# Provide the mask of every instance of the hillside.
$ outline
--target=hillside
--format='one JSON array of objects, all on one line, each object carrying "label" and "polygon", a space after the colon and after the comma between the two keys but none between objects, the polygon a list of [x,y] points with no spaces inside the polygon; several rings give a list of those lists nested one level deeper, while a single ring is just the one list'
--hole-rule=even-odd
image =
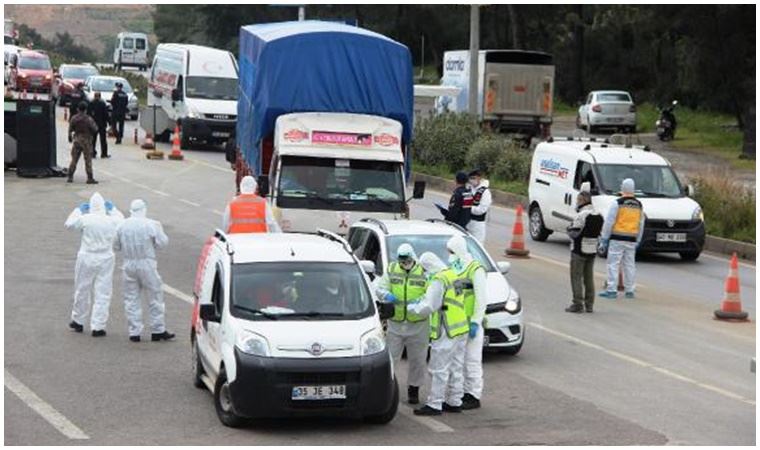
[{"label": "hillside", "polygon": [[155,5],[17,5],[5,4],[5,18],[10,18],[15,20],[17,24],[25,24],[33,28],[45,38],[53,40],[56,33],[68,32],[80,44],[90,48],[99,54],[104,54],[113,47],[116,34],[121,31],[139,31],[151,34],[151,41],[155,42],[152,13]]}]

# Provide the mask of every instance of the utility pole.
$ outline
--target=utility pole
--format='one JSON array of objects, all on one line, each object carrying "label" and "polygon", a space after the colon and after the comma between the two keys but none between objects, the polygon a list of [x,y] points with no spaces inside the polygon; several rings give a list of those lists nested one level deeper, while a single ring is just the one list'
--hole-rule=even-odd
[{"label": "utility pole", "polygon": [[471,115],[477,115],[478,95],[478,62],[480,25],[479,22],[479,5],[471,5],[470,18],[470,37],[469,60],[469,79],[468,110]]}]

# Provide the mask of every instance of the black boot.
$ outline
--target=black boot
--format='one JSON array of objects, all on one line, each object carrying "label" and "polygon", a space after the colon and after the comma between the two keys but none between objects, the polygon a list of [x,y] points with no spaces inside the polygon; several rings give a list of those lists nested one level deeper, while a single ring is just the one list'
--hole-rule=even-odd
[{"label": "black boot", "polygon": [[442,411],[440,410],[435,409],[429,406],[426,405],[422,407],[413,411],[415,415],[422,416],[433,416],[442,415]]},{"label": "black boot", "polygon": [[69,324],[69,326],[72,330],[76,332],[81,333],[83,332],[83,325],[81,325],[75,322],[76,321],[71,321]]},{"label": "black boot", "polygon": [[73,183],[73,179],[72,177],[68,177],[67,180],[68,183]]},{"label": "black boot", "polygon": [[92,330],[92,336],[95,337],[102,337],[106,336],[106,331],[104,330]]},{"label": "black boot", "polygon": [[419,387],[410,385],[409,387],[408,385],[408,400],[409,404],[418,404],[419,402]]},{"label": "black boot", "polygon": [[463,408],[461,407],[463,406],[454,406],[447,404],[449,403],[444,402],[442,405],[442,410],[446,412],[455,413],[461,413]]},{"label": "black boot", "polygon": [[167,340],[165,341],[171,340],[175,338],[175,334],[165,331],[162,333],[153,333],[151,336],[151,341],[156,342],[156,341]]},{"label": "black boot", "polygon": [[462,403],[461,410],[467,410],[476,409],[481,407],[480,400],[468,393],[462,397]]},{"label": "black boot", "polygon": [[98,181],[93,178],[86,180],[86,184],[98,184]]},{"label": "black boot", "polygon": [[574,303],[569,306],[565,308],[565,311],[571,313],[582,313],[583,311],[583,304]]},{"label": "black boot", "polygon": [[140,342],[141,339],[139,335],[135,335],[137,336],[129,336],[129,340],[132,342]]},{"label": "black boot", "polygon": [[585,311],[588,313],[593,313],[593,303],[586,302],[585,305]]}]

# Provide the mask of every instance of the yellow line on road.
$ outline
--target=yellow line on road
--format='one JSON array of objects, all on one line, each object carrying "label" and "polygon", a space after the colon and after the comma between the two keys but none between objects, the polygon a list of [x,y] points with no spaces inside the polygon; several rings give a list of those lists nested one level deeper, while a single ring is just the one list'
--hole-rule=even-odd
[{"label": "yellow line on road", "polygon": [[753,406],[756,404],[755,400],[745,398],[740,395],[724,389],[705,383],[696,380],[665,368],[656,365],[640,359],[584,340],[556,330],[551,329],[535,322],[529,322],[530,326],[556,336],[586,347],[600,351],[614,357],[639,366],[644,368],[648,368],[663,375],[685,383],[691,384],[710,391],[742,402]]}]

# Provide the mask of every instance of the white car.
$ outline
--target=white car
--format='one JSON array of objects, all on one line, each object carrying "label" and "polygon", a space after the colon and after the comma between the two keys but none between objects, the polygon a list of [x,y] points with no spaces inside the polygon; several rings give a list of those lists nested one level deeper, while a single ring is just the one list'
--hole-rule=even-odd
[{"label": "white car", "polygon": [[455,224],[438,219],[420,220],[381,220],[366,218],[352,224],[348,234],[348,240],[357,258],[375,263],[375,276],[382,276],[384,270],[392,260],[399,245],[406,242],[412,245],[418,256],[427,251],[434,253],[445,263],[448,259],[447,242],[453,235],[461,235],[465,237],[469,250],[473,257],[483,265],[487,273],[488,304],[484,326],[485,333],[484,347],[498,349],[510,354],[518,354],[524,341],[524,329],[521,299],[516,290],[512,288],[504,275],[509,271],[510,262],[495,262],[488,254],[481,244],[464,229]]},{"label": "white car", "polygon": [[191,341],[195,386],[212,390],[218,417],[225,426],[235,427],[245,425],[247,419],[336,415],[357,417],[375,423],[390,423],[397,411],[399,393],[389,352],[386,347],[379,310],[392,314],[384,305],[378,304],[367,274],[375,269],[373,263],[357,261],[346,242],[337,235],[320,230],[316,234],[282,233],[254,233],[225,235],[219,229],[203,248],[199,262],[194,291],[195,305],[191,323]]},{"label": "white car", "polygon": [[619,130],[631,133],[636,133],[636,107],[630,94],[624,91],[593,91],[587,95],[586,102],[579,107],[576,123],[577,127],[593,133],[602,128]]},{"label": "white car", "polygon": [[88,102],[94,101],[95,92],[100,92],[102,100],[108,105],[109,113],[111,110],[110,100],[114,91],[117,82],[123,83],[123,91],[128,94],[128,117],[133,120],[137,119],[139,110],[138,99],[136,95],[137,91],[134,91],[129,83],[125,78],[112,76],[96,75],[87,78],[84,85],[84,89],[86,96]]}]

